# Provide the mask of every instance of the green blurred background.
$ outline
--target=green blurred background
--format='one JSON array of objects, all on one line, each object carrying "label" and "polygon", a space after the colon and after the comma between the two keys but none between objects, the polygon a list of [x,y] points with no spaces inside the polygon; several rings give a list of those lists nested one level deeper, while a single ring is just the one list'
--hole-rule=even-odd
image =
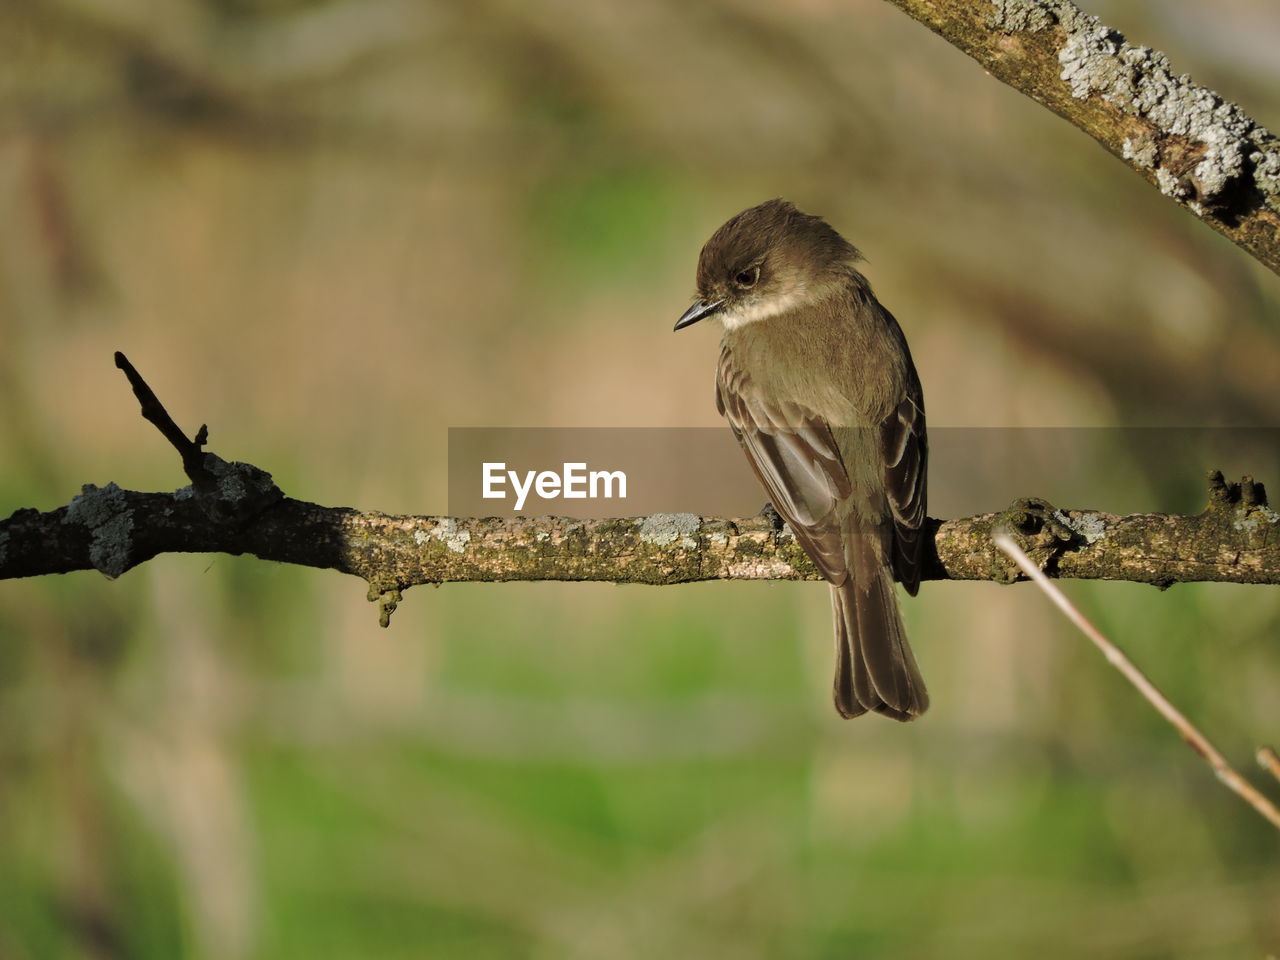
[{"label": "green blurred background", "polygon": [[[703,239],[732,212],[777,194],[826,216],[870,256],[867,273],[910,337],[934,427],[1275,426],[1280,420],[1280,282],[1063,122],[1009,89],[882,0],[565,0],[414,3],[410,0],[7,0],[0,15],[0,510],[63,505],[85,481],[159,490],[183,485],[176,456],[141,418],[110,353],[126,350],[187,430],[208,421],[217,453],[265,466],[294,497],[396,512],[444,512],[448,426],[713,426],[714,332],[672,335]],[[112,583],[94,572],[0,584],[0,958],[675,958],[1260,957],[1280,950],[1276,833],[1226,790],[1030,587],[929,583],[905,611],[935,704],[920,723],[839,722],[830,705],[829,602],[819,584],[713,584],[663,589],[586,584],[457,585],[412,591],[385,632],[356,579],[227,556],[162,556]],[[1280,594],[1270,587],[1071,584],[1066,588],[1246,770],[1254,744],[1280,738]],[[1280,127],[1280,15],[1272,1],[1090,0],[1089,8],[1271,125]],[[1248,461],[1177,463],[1119,443],[1108,502],[1077,503],[1070,489],[1021,491],[1100,509],[1198,510],[1204,468],[1255,469]],[[971,512],[1002,506],[976,494]]]}]

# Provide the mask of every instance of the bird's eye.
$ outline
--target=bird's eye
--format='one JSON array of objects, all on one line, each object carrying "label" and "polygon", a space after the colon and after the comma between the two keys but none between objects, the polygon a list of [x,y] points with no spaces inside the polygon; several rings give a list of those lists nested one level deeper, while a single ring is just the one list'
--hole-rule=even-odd
[{"label": "bird's eye", "polygon": [[759,276],[759,267],[754,266],[746,270],[739,272],[734,279],[736,284],[743,289],[748,289],[754,286],[758,280]]}]

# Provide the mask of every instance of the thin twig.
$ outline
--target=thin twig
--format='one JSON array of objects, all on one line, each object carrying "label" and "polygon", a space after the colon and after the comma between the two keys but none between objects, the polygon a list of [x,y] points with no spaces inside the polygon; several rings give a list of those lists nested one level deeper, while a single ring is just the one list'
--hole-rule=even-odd
[{"label": "thin twig", "polygon": [[213,481],[203,463],[201,447],[207,442],[208,433],[207,426],[202,424],[194,441],[190,440],[176,423],[150,387],[123,353],[117,350],[114,354],[115,365],[124,372],[141,407],[142,416],[154,425],[180,454],[186,474],[196,484],[206,484]]},{"label": "thin twig", "polygon": [[1133,662],[1107,639],[1066,597],[1061,591],[1034,563],[1006,531],[993,533],[993,542],[1011,558],[1027,576],[1037,584],[1064,613],[1098,648],[1110,663],[1118,669],[1177,731],[1185,742],[1209,763],[1219,780],[1245,800],[1274,826],[1280,829],[1280,809],[1239,774],[1203,734],[1178,710],[1164,696]]},{"label": "thin twig", "polygon": [[1257,750],[1256,757],[1259,764],[1265,769],[1275,778],[1280,782],[1280,756],[1271,746],[1262,746]]}]

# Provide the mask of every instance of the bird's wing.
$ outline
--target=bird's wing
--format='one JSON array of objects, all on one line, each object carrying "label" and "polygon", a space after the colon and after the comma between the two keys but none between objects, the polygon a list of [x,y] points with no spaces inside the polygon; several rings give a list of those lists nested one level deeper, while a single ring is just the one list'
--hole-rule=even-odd
[{"label": "bird's wing", "polygon": [[841,586],[849,575],[837,505],[851,496],[851,485],[837,442],[826,420],[799,404],[766,400],[751,388],[749,377],[734,365],[730,353],[722,350],[717,378],[717,406],[733,430],[777,512],[787,521],[802,546],[828,582]]},{"label": "bird's wing", "polygon": [[908,359],[908,379],[906,395],[881,425],[881,442],[883,455],[886,498],[893,518],[895,531],[892,561],[895,575],[913,597],[918,591],[922,570],[924,540],[923,531],[926,513],[927,435],[921,387],[914,368]]},{"label": "bird's wing", "polygon": [[[847,718],[872,710],[904,721],[914,718],[928,706],[927,693],[902,629],[887,558],[893,536],[889,524],[866,517],[862,529],[856,512],[838,508],[853,498],[852,485],[835,434],[825,419],[800,405],[764,399],[726,351],[722,351],[717,380],[717,406],[727,419],[778,513],[787,521],[805,551],[833,587],[836,621],[837,668],[833,693],[838,711]],[[917,448],[909,442],[886,472],[907,471]],[[886,422],[882,436],[898,438]],[[893,515],[895,525],[901,523],[895,505]],[[918,556],[918,548],[912,547],[909,556]],[[900,505],[909,510],[910,497]]]}]

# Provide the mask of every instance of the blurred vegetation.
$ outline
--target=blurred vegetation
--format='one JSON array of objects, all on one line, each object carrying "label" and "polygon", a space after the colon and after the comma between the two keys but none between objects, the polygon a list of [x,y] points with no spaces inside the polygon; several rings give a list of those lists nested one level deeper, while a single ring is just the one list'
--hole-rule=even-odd
[{"label": "blurred vegetation", "polygon": [[[1275,427],[1280,408],[1277,280],[1085,139],[879,0],[413,3],[408,0],[10,0],[0,14],[0,511],[62,505],[87,481],[150,489],[182,485],[177,459],[140,417],[110,354],[125,349],[188,430],[207,420],[215,451],[269,468],[292,496],[399,512],[444,512],[447,426],[714,425],[712,332],[671,336],[702,240],[732,212],[776,194],[825,215],[868,254],[871,281],[908,330],[934,427]],[[238,557],[161,557],[112,584],[91,573],[0,586],[0,958],[644,957],[1255,957],[1280,950],[1277,840],[1027,588],[932,583],[905,609],[935,705],[919,724],[840,723],[829,706],[829,605],[816,584],[716,584],[661,590],[580,584],[461,585],[412,592],[386,632],[357,582]],[[1280,595],[1259,587],[1072,584],[1069,589],[1240,765],[1280,728]],[[1270,125],[1280,126],[1280,17],[1266,0],[1104,2],[1089,7]],[[1017,491],[1105,509],[1196,509],[1201,474],[1228,454],[1117,432],[1107,502],[1078,503],[1074,488]],[[1004,504],[995,488],[965,492],[969,512]]]}]

